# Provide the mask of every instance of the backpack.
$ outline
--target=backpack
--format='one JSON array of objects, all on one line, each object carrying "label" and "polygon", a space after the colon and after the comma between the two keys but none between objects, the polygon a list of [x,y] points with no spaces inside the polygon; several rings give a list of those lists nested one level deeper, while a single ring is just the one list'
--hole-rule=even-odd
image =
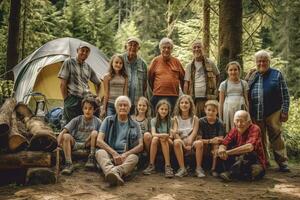
[{"label": "backpack", "polygon": [[59,107],[55,107],[57,108],[54,108],[48,112],[45,116],[45,121],[50,124],[51,127],[56,130],[60,130],[61,128],[61,122],[60,122],[63,116],[63,108]]}]

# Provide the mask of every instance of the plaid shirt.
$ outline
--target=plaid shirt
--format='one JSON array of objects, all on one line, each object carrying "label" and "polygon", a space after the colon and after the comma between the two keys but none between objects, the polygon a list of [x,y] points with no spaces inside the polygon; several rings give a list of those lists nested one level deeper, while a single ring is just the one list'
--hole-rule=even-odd
[{"label": "plaid shirt", "polygon": [[257,125],[253,124],[251,124],[245,132],[241,134],[236,128],[231,129],[231,131],[227,134],[222,143],[222,145],[226,146],[228,150],[229,149],[233,149],[246,144],[252,144],[254,148],[254,152],[256,152],[258,157],[259,161],[264,168],[266,167],[266,160],[265,156],[261,139],[261,133],[260,129]]},{"label": "plaid shirt", "polygon": [[264,118],[281,109],[283,113],[288,113],[290,101],[288,89],[287,85],[283,77],[281,72],[275,69],[270,68],[266,73],[262,74],[255,72],[250,78],[249,82],[248,82],[250,90],[249,92],[250,104],[250,112],[252,117],[258,121],[260,121]]},{"label": "plaid shirt", "polygon": [[94,84],[98,85],[100,84],[100,80],[98,78],[96,74],[89,65],[85,62],[82,64],[78,63],[76,58],[70,58],[66,60],[65,60],[59,72],[58,77],[62,79],[67,80],[68,84],[67,85],[68,94],[83,98],[90,95],[91,93],[89,88],[88,81],[91,80]]},{"label": "plaid shirt", "polygon": [[145,62],[142,58],[138,57],[137,57],[135,61],[131,63],[129,62],[127,53],[124,53],[123,56],[125,67],[128,77],[128,95],[132,103],[134,105],[140,96],[145,96],[145,92],[147,87],[147,66]]}]

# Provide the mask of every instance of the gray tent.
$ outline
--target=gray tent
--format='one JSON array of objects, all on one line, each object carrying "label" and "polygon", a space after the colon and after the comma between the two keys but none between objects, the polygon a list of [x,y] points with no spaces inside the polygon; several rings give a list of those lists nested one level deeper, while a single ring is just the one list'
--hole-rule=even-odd
[{"label": "gray tent", "polygon": [[[15,90],[15,97],[18,102],[23,100],[25,95],[31,92],[38,92],[42,93],[49,99],[56,99],[61,100],[62,98],[59,86],[60,80],[56,77],[64,60],[70,57],[76,57],[77,49],[82,41],[78,39],[72,38],[59,38],[61,39],[56,39],[45,44],[39,48],[13,68],[14,77],[15,83],[14,92]],[[87,43],[91,49],[91,53],[86,61],[92,68],[101,79],[108,70],[109,65],[107,61],[107,57],[96,47],[92,45]],[[94,87],[90,87],[93,92]]]}]

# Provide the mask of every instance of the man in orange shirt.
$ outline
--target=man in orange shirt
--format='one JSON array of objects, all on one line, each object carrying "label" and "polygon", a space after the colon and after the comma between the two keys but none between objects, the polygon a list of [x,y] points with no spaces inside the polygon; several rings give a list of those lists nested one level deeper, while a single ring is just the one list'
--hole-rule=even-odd
[{"label": "man in orange shirt", "polygon": [[163,38],[159,44],[161,54],[153,59],[150,65],[149,70],[148,76],[149,84],[153,92],[153,95],[150,101],[153,109],[155,109],[156,105],[160,99],[167,99],[171,105],[173,110],[174,106],[179,95],[179,86],[183,88],[185,72],[179,60],[171,55],[173,48],[173,41],[168,38]]}]

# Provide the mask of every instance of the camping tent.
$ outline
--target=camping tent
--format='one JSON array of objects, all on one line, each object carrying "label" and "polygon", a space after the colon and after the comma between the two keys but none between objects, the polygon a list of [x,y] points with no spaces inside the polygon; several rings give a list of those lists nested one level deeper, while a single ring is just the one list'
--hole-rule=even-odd
[{"label": "camping tent", "polygon": [[[32,92],[39,92],[45,95],[47,99],[62,100],[62,96],[60,90],[60,81],[57,77],[59,71],[63,61],[70,57],[76,57],[77,49],[82,41],[78,39],[72,38],[59,38],[61,39],[56,39],[45,44],[36,50],[30,55],[13,68],[14,77],[15,83],[14,89],[15,93],[15,97],[18,102],[23,101],[24,96]],[[106,56],[96,47],[90,44],[89,45],[91,51],[89,56],[86,61],[96,73],[98,77],[102,79],[103,75],[108,71],[109,64],[108,64]],[[92,92],[94,92],[96,88],[92,87],[92,83],[90,83],[90,87]]]}]

